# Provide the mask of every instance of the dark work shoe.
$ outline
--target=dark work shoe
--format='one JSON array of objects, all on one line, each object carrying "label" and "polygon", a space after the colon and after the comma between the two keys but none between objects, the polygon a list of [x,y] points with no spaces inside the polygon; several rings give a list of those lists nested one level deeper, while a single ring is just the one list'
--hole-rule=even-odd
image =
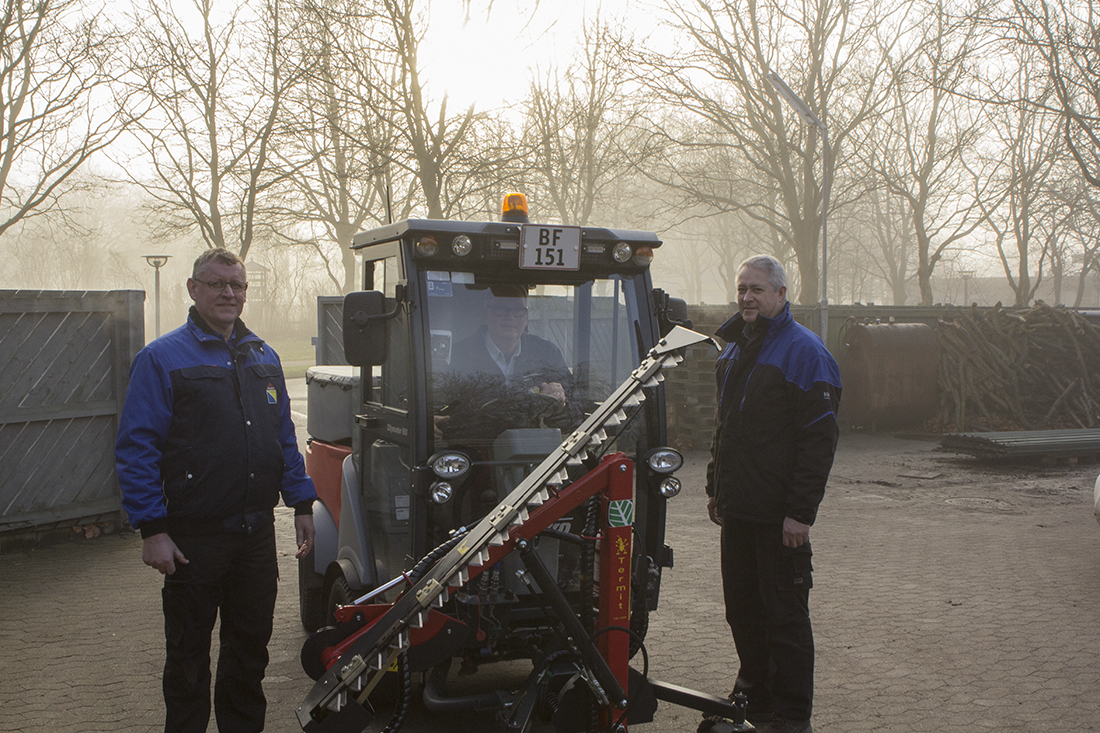
[{"label": "dark work shoe", "polygon": [[760,733],[812,733],[812,728],[810,720],[790,720],[777,716],[770,723],[758,728]]}]

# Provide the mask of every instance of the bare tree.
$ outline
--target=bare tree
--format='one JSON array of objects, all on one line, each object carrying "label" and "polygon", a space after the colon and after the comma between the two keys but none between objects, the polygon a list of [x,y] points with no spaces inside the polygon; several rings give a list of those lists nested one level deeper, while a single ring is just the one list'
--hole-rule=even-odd
[{"label": "bare tree", "polygon": [[523,171],[522,159],[524,147],[517,138],[515,128],[504,116],[483,111],[475,116],[475,123],[469,129],[457,146],[451,163],[443,171],[443,199],[445,216],[460,219],[492,218],[500,214],[500,207],[504,193],[519,189]]},{"label": "bare tree", "polygon": [[[358,286],[352,238],[367,223],[384,223],[394,210],[391,160],[396,153],[394,121],[383,114],[391,106],[384,98],[388,71],[370,31],[379,29],[379,17],[364,3],[306,0],[296,8],[292,47],[310,72],[286,96],[278,140],[272,151],[273,164],[286,176],[279,198],[280,239],[312,248],[324,264],[329,279],[340,292],[348,292]],[[412,207],[411,187],[407,187],[399,211],[406,212]],[[339,255],[332,256],[324,241],[333,243]]]},{"label": "bare tree", "polygon": [[394,60],[394,74],[386,99],[399,123],[400,143],[412,153],[407,161],[399,160],[417,178],[421,188],[428,218],[444,218],[467,197],[478,199],[485,186],[491,186],[492,172],[506,165],[514,154],[492,145],[492,139],[481,137],[482,147],[474,151],[466,144],[475,134],[475,128],[488,118],[477,114],[473,105],[455,116],[449,115],[446,94],[434,110],[419,58],[419,48],[429,17],[429,4],[421,0],[422,7],[414,0],[380,0],[380,9],[389,28],[389,37],[383,45]]},{"label": "bare tree", "polygon": [[905,208],[905,202],[898,196],[892,195],[887,187],[880,187],[861,199],[861,208],[866,214],[863,230],[867,236],[857,238],[857,251],[862,251],[866,257],[859,258],[862,265],[884,282],[894,305],[906,305],[908,301],[908,286],[914,278],[912,270],[916,250],[912,229],[912,221]]},{"label": "bare tree", "polygon": [[[1067,152],[1088,186],[1100,189],[1100,68],[1096,63],[1100,50],[1100,35],[1097,31],[1100,5],[1096,0],[1013,0],[1014,17],[999,20],[1008,30],[1007,37],[1037,52],[1046,71],[1052,95],[1023,101],[1057,113],[1061,120],[1060,130]],[[1063,276],[1069,274],[1070,268],[1079,267],[1075,308],[1080,306],[1090,272],[1100,271],[1100,245],[1095,236],[1099,213],[1095,197],[1070,184],[1064,185],[1053,197],[1067,207],[1063,212],[1067,228],[1064,236],[1054,238],[1049,251],[1055,283],[1056,299],[1060,300]]]},{"label": "bare tree", "polygon": [[[328,148],[315,163],[336,172],[341,167],[337,160],[342,155],[346,166],[356,166],[360,174],[375,176],[370,188],[365,180],[355,184],[370,193],[371,202],[387,201],[385,208],[372,206],[369,219],[403,218],[421,209],[430,218],[468,215],[472,211],[481,211],[487,198],[499,190],[502,179],[510,179],[517,150],[513,134],[493,116],[470,107],[456,115],[449,114],[446,94],[436,104],[428,87],[420,59],[420,44],[430,19],[430,0],[383,0],[371,4],[350,0],[343,3],[306,2],[305,7],[326,20],[331,48],[321,50],[320,58],[326,59],[312,85],[324,84],[324,74],[333,74],[333,80],[321,94],[326,96]],[[466,2],[468,15],[474,3]]]},{"label": "bare tree", "polygon": [[[819,242],[822,220],[822,168],[835,172],[852,135],[875,114],[880,93],[876,81],[885,45],[875,34],[880,22],[876,4],[834,0],[811,4],[782,0],[728,2],[688,1],[672,7],[671,31],[685,36],[692,45],[682,52],[655,58],[648,50],[633,56],[642,78],[658,99],[669,107],[688,112],[703,123],[673,129],[661,125],[656,132],[669,152],[724,147],[744,162],[732,168],[736,178],[725,180],[713,170],[674,165],[650,172],[677,194],[679,208],[737,211],[773,232],[778,249],[793,253],[801,283],[798,302],[815,304],[820,298]],[[829,127],[831,143],[828,160],[823,160],[818,130],[806,128],[764,78],[770,68],[784,76],[815,115]],[[843,205],[844,195],[834,198],[833,205]]]},{"label": "bare tree", "polygon": [[272,146],[273,176],[283,180],[269,202],[280,223],[278,237],[285,244],[308,246],[323,261],[331,283],[345,293],[356,286],[355,258],[351,248],[353,235],[364,227],[425,212],[430,217],[465,216],[498,208],[500,188],[513,176],[512,163],[518,151],[513,132],[494,117],[470,108],[456,117],[449,116],[445,97],[437,106],[431,101],[420,64],[419,45],[430,16],[430,3],[416,0],[390,0],[372,3],[359,0],[297,0],[288,50],[307,73],[285,94],[277,145]]},{"label": "bare tree", "polygon": [[122,34],[110,26],[105,18],[81,0],[4,0],[0,23],[0,219],[0,235],[23,219],[55,210],[62,196],[86,183],[74,175],[97,152],[112,144],[128,125],[110,88]]},{"label": "bare tree", "polygon": [[1024,47],[1015,68],[1011,70],[1007,88],[996,92],[993,98],[1009,98],[1007,103],[986,105],[989,128],[996,137],[996,149],[1001,154],[993,172],[1005,193],[1001,207],[993,208],[981,197],[977,201],[994,236],[994,244],[1004,272],[1014,293],[1014,306],[1023,307],[1030,303],[1043,279],[1043,267],[1055,242],[1060,238],[1065,218],[1050,195],[1050,186],[1058,159],[1058,124],[1042,107],[1021,100],[1041,99],[1049,94],[1042,75],[1037,79],[1028,49]]},{"label": "bare tree", "polygon": [[152,177],[145,177],[137,167],[130,176],[154,198],[153,218],[159,225],[161,235],[177,236],[197,229],[207,246],[233,248],[245,259],[259,227],[267,226],[260,215],[264,194],[286,174],[272,171],[270,144],[278,125],[285,94],[300,78],[304,69],[294,60],[284,58],[281,50],[288,33],[279,0],[241,4],[228,9],[210,0],[192,0],[191,8],[201,21],[198,30],[193,32],[174,6],[152,3],[143,11],[148,16],[134,43],[133,66],[140,83],[139,92],[153,108],[138,127],[137,138],[152,168]]},{"label": "bare tree", "polygon": [[[1077,273],[1078,277],[1074,307],[1081,307],[1089,273],[1100,273],[1100,241],[1093,235],[1086,237],[1082,243],[1082,251],[1080,259],[1080,269]],[[1100,221],[1100,202],[1089,197],[1084,211],[1091,221],[1093,232]]]},{"label": "bare tree", "polygon": [[1076,278],[1076,292],[1073,307],[1081,307],[1089,276],[1100,271],[1100,239],[1096,235],[1100,222],[1100,198],[1095,187],[1088,184],[1080,175],[1075,162],[1071,163],[1071,171],[1067,174],[1065,161],[1058,176],[1058,183],[1052,186],[1053,196],[1065,220],[1065,225],[1049,252],[1056,302],[1062,302],[1063,281],[1067,278]]},{"label": "bare tree", "polygon": [[628,72],[618,52],[610,22],[597,18],[584,27],[582,45],[575,60],[562,70],[553,68],[532,80],[524,106],[526,114],[524,141],[530,148],[530,171],[560,222],[585,226],[610,187],[642,162],[637,158],[637,99],[631,99],[626,88]]},{"label": "bare tree", "polygon": [[1100,34],[1097,30],[1100,4],[1097,0],[1013,0],[1016,16],[1008,22],[1017,41],[1036,50],[1040,55],[1047,70],[1054,94],[1050,104],[1061,114],[1064,139],[1070,153],[1090,185],[1100,188],[1100,69],[1095,62],[1100,55]]},{"label": "bare tree", "polygon": [[[892,195],[904,200],[917,246],[917,273],[922,305],[932,305],[934,300],[931,279],[936,266],[950,248],[966,240],[986,221],[982,206],[992,209],[999,205],[1006,191],[993,189],[993,180],[976,168],[979,158],[976,145],[983,135],[976,110],[968,101],[966,85],[973,76],[981,46],[980,26],[974,15],[952,18],[942,0],[930,2],[914,30],[920,32],[913,55],[902,56],[903,61],[891,63],[889,87],[893,102],[890,113],[882,119],[887,134],[880,137],[881,144],[864,158]],[[990,199],[991,191],[1001,199]]]}]

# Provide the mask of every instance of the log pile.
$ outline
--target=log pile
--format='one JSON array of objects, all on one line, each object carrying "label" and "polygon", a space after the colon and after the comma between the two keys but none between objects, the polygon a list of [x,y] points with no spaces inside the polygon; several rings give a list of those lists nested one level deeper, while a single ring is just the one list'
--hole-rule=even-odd
[{"label": "log pile", "polygon": [[984,313],[973,307],[952,320],[940,318],[937,334],[941,349],[941,366],[939,374],[940,409],[932,429],[947,432],[1094,428],[1100,426],[1100,331],[1074,310],[1052,307],[1041,301],[1026,311],[1009,311],[999,304]]}]

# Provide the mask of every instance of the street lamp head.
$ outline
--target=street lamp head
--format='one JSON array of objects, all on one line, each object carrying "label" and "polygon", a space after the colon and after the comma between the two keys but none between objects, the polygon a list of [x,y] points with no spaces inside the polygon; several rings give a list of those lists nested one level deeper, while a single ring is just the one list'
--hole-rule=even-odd
[{"label": "street lamp head", "polygon": [[158,269],[166,264],[168,259],[172,256],[168,255],[144,255],[145,258],[150,266]]},{"label": "street lamp head", "polygon": [[805,123],[824,130],[824,125],[813,113],[805,102],[773,71],[769,69],[765,74],[765,78],[781,97],[786,101]]},{"label": "street lamp head", "polygon": [[826,127],[813,113],[802,99],[772,70],[765,68],[765,78],[775,90],[795,111],[803,121],[821,132],[823,144],[823,179],[822,184],[821,235],[821,307],[819,315],[820,336],[825,343],[829,341],[827,312],[828,306],[828,253],[827,216],[829,205],[829,193],[831,184],[828,131]]}]

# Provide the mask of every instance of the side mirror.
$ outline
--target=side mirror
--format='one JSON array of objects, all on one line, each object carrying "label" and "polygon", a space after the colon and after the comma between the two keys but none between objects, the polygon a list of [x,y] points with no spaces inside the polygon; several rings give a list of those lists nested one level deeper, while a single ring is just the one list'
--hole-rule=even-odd
[{"label": "side mirror", "polygon": [[678,324],[690,324],[688,317],[688,309],[686,300],[678,298],[669,298],[668,305],[668,310],[669,320]]},{"label": "side mirror", "polygon": [[663,337],[676,326],[682,326],[686,328],[692,328],[692,323],[688,318],[687,304],[685,300],[671,297],[666,292],[659,288],[655,288],[652,292],[655,310],[658,320],[660,333]]},{"label": "side mirror", "polygon": [[390,313],[386,312],[384,294],[378,291],[361,291],[347,294],[343,300],[342,331],[345,357],[350,365],[363,367],[381,365],[387,360],[389,340],[387,332],[388,320],[397,314],[397,309]]}]

